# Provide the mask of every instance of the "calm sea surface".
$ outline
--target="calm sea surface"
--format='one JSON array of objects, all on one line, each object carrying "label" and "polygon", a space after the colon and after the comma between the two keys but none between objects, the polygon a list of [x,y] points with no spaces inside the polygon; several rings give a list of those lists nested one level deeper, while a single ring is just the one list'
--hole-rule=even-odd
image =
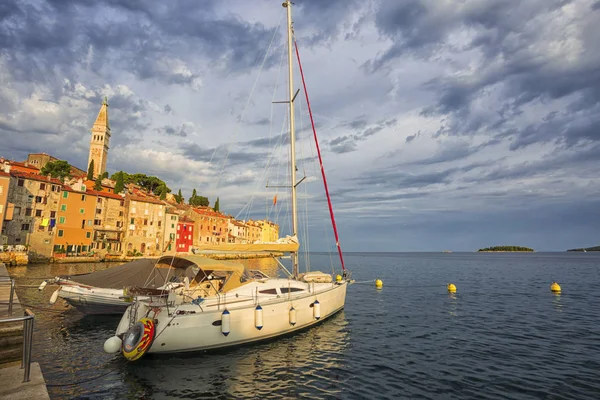
[{"label": "calm sea surface", "polygon": [[[119,317],[85,317],[59,301],[50,310],[36,309],[33,359],[40,363],[48,385],[60,385],[94,379],[74,386],[52,386],[48,388],[52,398],[128,399],[271,398],[352,398],[503,399],[600,399],[600,253],[351,253],[346,255],[346,261],[357,283],[349,287],[345,310],[318,326],[295,335],[264,343],[215,352],[168,356],[146,356],[135,363],[126,363],[121,356],[105,354],[102,349],[104,340],[113,335]],[[10,273],[18,278],[18,285],[38,285],[43,277],[105,269],[107,264],[54,265],[11,267]],[[55,287],[48,286],[42,293],[35,288],[20,287],[17,294],[23,303],[45,308]],[[329,254],[312,254],[311,268],[331,272]],[[559,282],[563,290],[561,295],[552,294],[548,288],[553,281]],[[450,281],[458,287],[457,295],[448,295],[445,286]],[[377,277],[384,281],[384,290],[376,291],[373,281]],[[263,262],[263,268],[269,272],[273,267]]]}]

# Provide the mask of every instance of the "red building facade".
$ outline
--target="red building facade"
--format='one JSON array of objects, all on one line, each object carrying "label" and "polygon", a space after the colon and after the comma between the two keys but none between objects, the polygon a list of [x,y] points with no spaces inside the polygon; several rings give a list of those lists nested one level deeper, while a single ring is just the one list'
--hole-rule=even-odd
[{"label": "red building facade", "polygon": [[179,219],[177,227],[176,240],[176,252],[189,252],[193,244],[194,232],[194,221],[190,219],[184,217]]}]

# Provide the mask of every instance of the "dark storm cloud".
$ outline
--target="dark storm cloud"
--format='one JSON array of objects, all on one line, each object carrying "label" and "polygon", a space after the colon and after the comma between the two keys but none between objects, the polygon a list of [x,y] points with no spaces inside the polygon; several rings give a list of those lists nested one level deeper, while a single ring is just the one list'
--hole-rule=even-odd
[{"label": "dark storm cloud", "polygon": [[289,144],[289,134],[283,133],[284,134],[275,135],[269,138],[265,137],[244,142],[238,143],[238,146],[243,148],[247,146],[257,148],[269,148],[274,146],[278,146],[285,145]]},{"label": "dark storm cloud", "polygon": [[260,154],[245,152],[239,152],[228,150],[226,146],[221,146],[215,149],[206,149],[192,143],[185,143],[180,146],[184,156],[187,158],[197,161],[207,162],[211,161],[214,166],[222,167],[224,160],[226,160],[225,165],[230,166],[249,164],[259,161],[262,157]]},{"label": "dark storm cloud", "polygon": [[422,188],[432,185],[439,184],[445,184],[450,182],[450,178],[457,170],[453,168],[440,171],[417,174],[413,174],[406,172],[400,171],[395,167],[379,170],[375,170],[365,173],[360,177],[355,179],[359,185],[376,186],[380,188],[393,189]]},{"label": "dark storm cloud", "polygon": [[[566,0],[539,0],[524,2],[513,0],[497,0],[465,3],[451,9],[442,7],[437,2],[428,0],[410,0],[401,2],[382,2],[376,13],[376,24],[381,35],[393,40],[393,44],[375,60],[364,65],[370,72],[378,71],[400,56],[413,55],[424,58],[435,57],[437,52],[445,43],[449,34],[468,28],[472,33],[464,48],[456,50],[477,50],[482,57],[481,66],[466,77],[462,75],[440,76],[432,79],[423,86],[434,94],[438,101],[422,109],[422,115],[432,117],[438,115],[446,117],[435,135],[472,135],[484,132],[513,140],[510,149],[516,150],[538,142],[555,142],[570,146],[587,141],[599,140],[596,127],[600,116],[600,47],[597,31],[590,21],[581,21],[582,33],[580,39],[585,50],[567,62],[568,54],[558,56],[544,55],[543,50],[552,39],[563,43],[564,53],[573,48],[565,42],[575,38],[566,33],[555,38],[548,37],[547,22],[535,20],[555,12],[553,22],[557,23],[570,17],[561,7],[573,2]],[[525,107],[535,104],[552,102],[562,99],[568,102],[564,112],[561,107],[559,114],[537,122],[530,122],[524,126],[515,124],[515,118],[523,115]],[[491,93],[497,93],[496,109],[481,110],[477,105]],[[596,10],[598,2],[590,6]]]},{"label": "dark storm cloud", "polygon": [[382,120],[370,127],[365,129],[367,124],[365,120],[360,119],[341,125],[343,127],[349,127],[357,133],[337,137],[325,143],[325,144],[329,145],[329,149],[333,152],[339,154],[351,152],[357,150],[358,147],[357,142],[363,141],[379,132],[385,128],[394,125],[397,120],[395,119]]},{"label": "dark storm cloud", "polygon": [[159,128],[155,128],[154,130],[160,134],[163,134],[169,136],[187,137],[188,135],[185,130],[185,128],[183,125],[180,127],[175,127],[167,125],[164,126]]},{"label": "dark storm cloud", "polygon": [[[174,68],[173,56],[188,60],[190,55],[197,54],[218,60],[227,72],[240,72],[257,65],[258,54],[264,52],[274,31],[258,23],[250,23],[232,15],[223,18],[213,15],[210,4],[188,1],[158,5],[143,2],[91,1],[42,1],[33,5],[23,1],[10,1],[2,4],[0,24],[0,53],[4,55],[12,67],[11,71],[16,79],[24,81],[37,80],[47,82],[53,78],[60,80],[64,76],[74,77],[78,66],[98,71],[106,66],[112,68],[116,64],[144,79],[156,78],[170,84],[191,85],[199,78],[199,74],[183,67]],[[108,21],[94,16],[115,13],[121,17]],[[86,60],[90,51],[92,60],[89,66]]]}]

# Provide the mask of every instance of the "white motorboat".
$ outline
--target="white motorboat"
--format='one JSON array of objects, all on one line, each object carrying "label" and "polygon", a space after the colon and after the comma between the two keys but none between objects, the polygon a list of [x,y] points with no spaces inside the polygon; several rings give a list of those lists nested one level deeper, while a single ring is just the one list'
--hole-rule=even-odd
[{"label": "white motorboat", "polygon": [[[60,287],[51,295],[50,304],[54,304],[60,297],[83,314],[111,314],[122,315],[129,305],[133,304],[133,296],[128,293],[129,288],[138,287],[169,289],[183,285],[183,280],[187,275],[190,279],[196,272],[191,270],[187,271],[183,270],[171,271],[164,268],[155,268],[156,259],[140,259],[118,266],[88,274],[54,278],[43,282],[40,286],[41,290],[48,284],[54,284]],[[169,281],[165,282],[167,275],[169,275]]]}]

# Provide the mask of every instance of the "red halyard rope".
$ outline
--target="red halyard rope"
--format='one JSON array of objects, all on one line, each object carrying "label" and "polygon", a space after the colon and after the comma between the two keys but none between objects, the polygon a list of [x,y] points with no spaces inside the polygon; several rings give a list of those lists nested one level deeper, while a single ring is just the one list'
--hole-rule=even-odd
[{"label": "red halyard rope", "polygon": [[342,268],[345,272],[345,266],[341,247],[339,243],[339,238],[332,206],[325,173],[321,154],[316,131],[309,99],[299,54],[297,43],[294,39],[295,48],[300,72],[302,80],[305,95],[314,137],[320,165],[326,195],[336,242],[336,246],[339,254]]}]

